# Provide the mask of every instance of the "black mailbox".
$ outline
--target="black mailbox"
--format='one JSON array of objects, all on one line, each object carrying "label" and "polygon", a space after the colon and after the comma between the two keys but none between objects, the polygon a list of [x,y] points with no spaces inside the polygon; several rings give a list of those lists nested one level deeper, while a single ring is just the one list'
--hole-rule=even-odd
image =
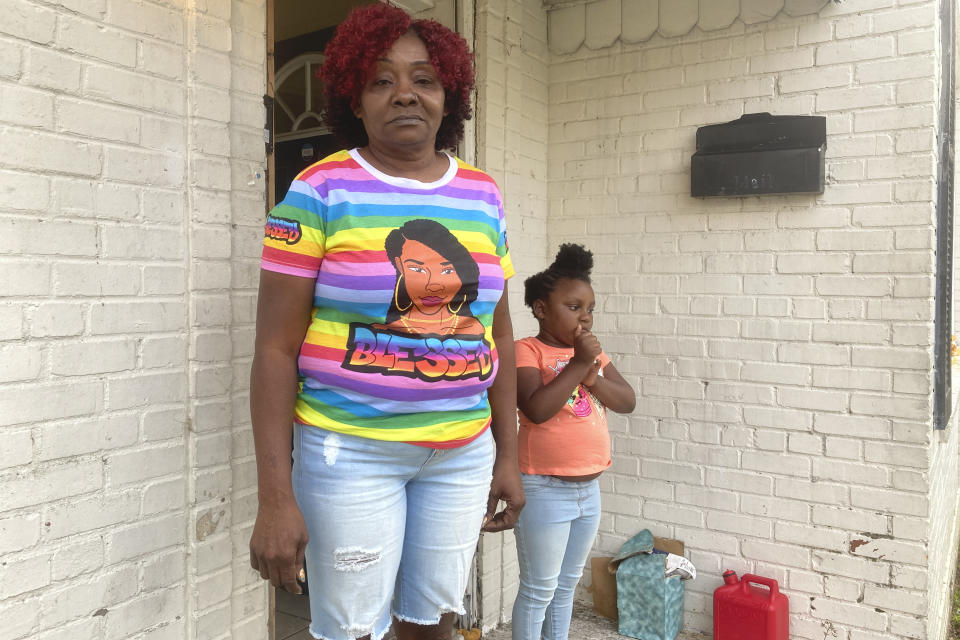
[{"label": "black mailbox", "polygon": [[699,127],[696,136],[696,151],[691,160],[691,196],[696,197],[800,193],[822,193],[824,188],[826,136],[825,116],[774,116],[768,113],[744,114],[740,119],[722,124]]}]

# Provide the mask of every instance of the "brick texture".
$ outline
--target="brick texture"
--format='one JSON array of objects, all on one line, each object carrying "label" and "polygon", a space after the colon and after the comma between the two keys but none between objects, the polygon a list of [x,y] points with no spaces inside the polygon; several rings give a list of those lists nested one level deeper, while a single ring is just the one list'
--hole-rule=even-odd
[{"label": "brick texture", "polygon": [[[947,585],[955,541],[957,426],[934,438],[930,418],[933,300],[933,193],[908,186],[935,178],[937,98],[921,79],[934,77],[941,61],[929,37],[937,30],[936,2],[860,4],[854,14],[831,2],[808,20],[781,15],[743,31],[742,26],[602,48],[586,46],[550,57],[547,251],[563,242],[584,242],[600,260],[594,285],[602,312],[595,322],[602,343],[640,398],[626,428],[629,437],[614,437],[614,464],[603,480],[605,514],[595,552],[608,555],[640,528],[684,540],[702,575],[687,585],[688,630],[710,632],[710,596],[726,567],[775,576],[791,600],[791,634],[801,638],[843,637],[936,638],[944,621],[946,588],[896,577],[916,569],[934,574],[933,585]],[[757,111],[827,116],[826,188],[824,195],[700,200],[689,197],[689,157],[695,150],[695,129]]]},{"label": "brick texture", "polygon": [[[11,622],[0,633],[5,639],[72,637],[93,638],[263,638],[267,632],[267,589],[248,567],[245,540],[252,522],[255,481],[246,402],[252,316],[234,311],[235,303],[247,309],[256,283],[240,275],[256,269],[266,184],[249,176],[263,176],[264,3],[258,0],[214,0],[186,4],[146,0],[71,0],[67,2],[13,1],[0,22],[0,166],[0,393],[0,617]],[[222,64],[211,74],[211,59]]]}]

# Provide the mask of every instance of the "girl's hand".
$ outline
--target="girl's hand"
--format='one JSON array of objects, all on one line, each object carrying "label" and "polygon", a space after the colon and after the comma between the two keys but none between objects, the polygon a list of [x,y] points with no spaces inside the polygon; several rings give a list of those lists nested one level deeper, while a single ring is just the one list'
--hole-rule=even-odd
[{"label": "girl's hand", "polygon": [[574,354],[573,359],[583,364],[593,366],[601,353],[602,349],[598,339],[590,331],[582,329],[582,325],[578,324],[574,334]]},{"label": "girl's hand", "polygon": [[587,373],[582,379],[581,382],[584,386],[591,387],[596,383],[601,368],[600,361],[594,361]]}]

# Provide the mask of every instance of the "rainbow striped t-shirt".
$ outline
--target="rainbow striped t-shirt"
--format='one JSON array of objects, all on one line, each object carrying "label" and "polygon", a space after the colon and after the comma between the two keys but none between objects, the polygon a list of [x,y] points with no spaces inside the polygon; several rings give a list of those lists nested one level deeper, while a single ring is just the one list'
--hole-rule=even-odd
[{"label": "rainbow striped t-shirt", "polygon": [[375,439],[411,442],[433,447],[453,447],[472,440],[488,426],[491,414],[486,391],[496,376],[498,357],[492,334],[493,311],[503,292],[505,279],[515,274],[507,246],[501,194],[493,180],[483,172],[451,156],[449,169],[441,179],[428,183],[386,175],[368,164],[356,150],[338,152],[310,166],[294,180],[284,200],[271,211],[267,219],[261,266],[266,270],[315,279],[312,319],[298,358],[300,385],[295,411],[297,421],[332,431]]}]

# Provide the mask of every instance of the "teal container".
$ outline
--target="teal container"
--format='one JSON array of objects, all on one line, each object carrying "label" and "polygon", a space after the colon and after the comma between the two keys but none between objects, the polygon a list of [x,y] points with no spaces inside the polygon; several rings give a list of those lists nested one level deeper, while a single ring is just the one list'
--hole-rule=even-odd
[{"label": "teal container", "polygon": [[653,537],[649,530],[643,530],[624,544],[611,562],[618,565],[616,576],[617,584],[617,601],[619,620],[619,633],[640,640],[673,640],[682,628],[683,612],[684,586],[679,576],[664,577],[666,554],[653,554]]}]

